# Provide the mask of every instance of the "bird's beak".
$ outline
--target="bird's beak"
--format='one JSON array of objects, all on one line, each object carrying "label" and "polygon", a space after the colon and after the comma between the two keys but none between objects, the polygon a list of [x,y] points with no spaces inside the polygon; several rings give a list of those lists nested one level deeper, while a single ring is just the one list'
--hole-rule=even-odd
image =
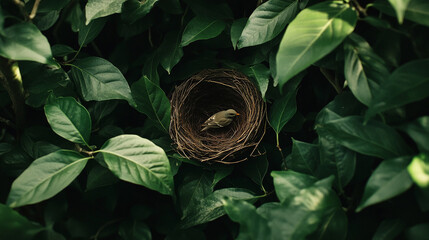
[{"label": "bird's beak", "polygon": [[237,113],[236,113],[237,116],[241,114]]}]

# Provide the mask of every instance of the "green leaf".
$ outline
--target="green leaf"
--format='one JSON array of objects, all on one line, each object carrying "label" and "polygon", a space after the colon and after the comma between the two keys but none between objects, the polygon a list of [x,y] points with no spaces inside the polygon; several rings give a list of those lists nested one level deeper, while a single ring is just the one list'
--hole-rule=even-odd
[{"label": "green leaf", "polygon": [[87,26],[92,20],[102,17],[111,15],[116,13],[120,13],[121,12],[122,4],[127,0],[105,0],[101,1],[97,0],[88,0],[88,2],[85,7],[86,23]]},{"label": "green leaf", "polygon": [[34,24],[28,23],[18,23],[4,29],[2,34],[0,36],[0,56],[10,59],[15,60],[23,60],[34,61],[46,64],[54,65],[56,66],[57,64],[53,58],[51,50],[49,43],[47,39],[39,30]]},{"label": "green leaf", "polygon": [[135,82],[132,86],[132,93],[136,102],[137,106],[137,110],[145,114],[152,120],[157,123],[160,129],[166,133],[168,133],[169,126],[170,122],[170,102],[161,88],[152,82],[144,75],[139,81]]},{"label": "green leaf", "polygon": [[376,55],[368,43],[361,36],[352,33],[349,37],[350,41],[345,45],[345,55],[344,74],[350,89],[356,98],[365,105],[369,106],[374,96],[375,91],[377,91],[381,83],[388,79],[389,72],[383,59]]},{"label": "green leaf", "polygon": [[409,154],[409,149],[399,134],[392,128],[382,123],[375,121],[369,121],[365,126],[363,123],[363,118],[358,116],[350,116],[330,121],[325,124],[320,124],[316,126],[316,130],[326,131],[330,135],[334,137],[338,143],[352,150],[362,154],[381,158],[385,159],[392,158]]},{"label": "green leaf", "polygon": [[223,200],[223,204],[225,211],[228,215],[231,220],[240,224],[240,233],[236,239],[271,239],[271,231],[268,225],[266,220],[262,216],[258,214],[255,207],[251,204],[245,201],[233,200],[228,198]]},{"label": "green leaf", "polygon": [[296,112],[297,108],[296,103],[296,99],[297,89],[302,79],[303,75],[299,75],[292,80],[285,89],[287,89],[287,92],[283,94],[280,98],[275,99],[271,108],[269,112],[268,117],[269,123],[276,133],[277,141],[277,145],[279,144],[278,140],[278,136],[281,131],[288,121],[293,117]]},{"label": "green leaf", "polygon": [[429,116],[423,116],[407,124],[403,125],[400,129],[404,131],[414,140],[421,151],[424,151],[429,152],[429,144],[428,146],[429,138]]},{"label": "green leaf", "polygon": [[408,172],[411,177],[412,180],[420,187],[426,189],[429,187],[429,156],[426,154],[421,154],[419,155],[414,157],[411,162],[407,168]]},{"label": "green leaf", "polygon": [[319,163],[319,148],[316,144],[311,144],[299,141],[292,138],[292,143],[293,143],[291,155],[286,159],[286,164],[287,168],[301,173],[309,174],[313,176],[317,176],[316,173],[317,167]]},{"label": "green leaf", "polygon": [[167,157],[162,149],[150,141],[135,135],[121,135],[110,139],[106,142],[98,152],[101,152],[108,167],[116,176],[125,181],[141,185],[167,195],[173,195],[173,177],[170,169],[170,165]]},{"label": "green leaf", "polygon": [[54,196],[66,187],[78,176],[85,166],[90,157],[84,157],[76,152],[68,150],[61,150],[36,159],[13,183],[6,203],[11,207],[17,207],[37,203],[50,198]]},{"label": "green leaf", "polygon": [[383,82],[380,86],[378,90],[374,93],[374,97],[365,116],[366,120],[379,113],[390,109],[402,106],[409,103],[421,100],[429,96],[429,77],[429,59],[423,59],[421,60],[415,60],[407,63],[398,68],[389,76],[388,80]]},{"label": "green leaf", "polygon": [[88,24],[86,25],[82,23],[79,27],[78,40],[79,45],[81,46],[85,46],[96,38],[104,27],[105,23],[106,25],[107,18],[99,18],[92,21]]},{"label": "green leaf", "polygon": [[343,240],[347,239],[348,227],[348,220],[346,215],[342,208],[338,207],[334,210],[332,210],[327,213],[319,226],[318,230],[317,230],[307,239],[312,239],[316,238],[322,240],[327,240],[336,239],[338,240],[343,239]]},{"label": "green leaf", "polygon": [[184,47],[188,45],[193,42],[200,40],[204,40],[213,38],[219,35],[223,31],[225,27],[225,23],[223,21],[199,16],[192,18],[186,26],[183,33],[180,46]]},{"label": "green leaf", "polygon": [[406,230],[404,235],[405,235],[407,240],[425,240],[429,234],[429,222],[425,222],[423,223],[417,224],[411,227]]},{"label": "green leaf", "polygon": [[[330,222],[336,211],[342,211],[339,200],[335,193],[330,189],[333,180],[332,176],[328,178],[317,181],[311,176],[303,174],[299,174],[299,186],[294,185],[296,183],[294,175],[298,174],[291,171],[285,171],[281,172],[274,172],[277,174],[272,174],[275,179],[275,186],[277,195],[279,195],[279,190],[285,191],[292,190],[294,193],[289,193],[286,199],[281,204],[269,203],[263,205],[256,211],[267,220],[273,234],[271,239],[307,239],[306,237],[314,232],[318,229],[322,229],[321,235],[317,235],[317,237],[324,236],[323,227],[329,228]],[[280,177],[284,184],[282,188],[276,184],[276,178]],[[346,231],[345,224],[338,225],[337,231]]]},{"label": "green leaf", "polygon": [[206,171],[196,171],[196,169],[191,169],[185,176],[182,183],[178,186],[178,194],[182,215],[182,219],[186,218],[191,212],[192,215],[193,208],[198,205],[199,201],[200,201],[210,195],[213,191],[213,174]]},{"label": "green leaf", "polygon": [[326,177],[331,175],[335,175],[337,187],[342,190],[352,179],[355,173],[356,161],[356,152],[353,151],[343,146],[337,142],[335,136],[327,134],[321,133],[321,131],[318,131],[319,136],[320,164],[317,173],[319,177]]},{"label": "green leaf", "polygon": [[269,83],[270,75],[270,71],[265,65],[261,64],[257,64],[255,65],[248,68],[250,68],[250,72],[249,76],[255,79],[257,83],[259,89],[261,93],[263,99],[265,99],[265,95],[267,91]]},{"label": "green leaf", "polygon": [[69,54],[75,53],[78,52],[69,46],[61,44],[56,44],[51,47],[51,48],[53,56],[57,57],[61,57],[65,56]]},{"label": "green leaf", "polygon": [[112,172],[106,168],[98,165],[95,165],[89,172],[87,178],[86,187],[86,191],[92,190],[98,188],[111,185],[117,182],[118,182],[118,178],[112,174]]},{"label": "green leaf", "polygon": [[240,48],[258,45],[269,41],[276,37],[279,33],[283,31],[288,23],[295,17],[298,11],[298,0],[269,0],[256,8],[249,18],[245,27],[243,30],[238,42],[238,48]]},{"label": "green leaf", "polygon": [[133,107],[134,101],[132,97],[130,88],[125,78],[120,71],[110,62],[104,59],[96,57],[89,57],[87,58],[80,59],[73,63],[75,64],[70,64],[72,67],[70,75],[78,87],[85,101],[89,101],[94,100],[99,101],[117,99],[127,100]]},{"label": "green leaf", "polygon": [[152,235],[150,230],[148,226],[143,222],[135,220],[131,220],[133,221],[125,221],[120,225],[118,233],[122,240],[139,240],[152,239]]},{"label": "green leaf", "polygon": [[121,16],[122,20],[126,22],[131,24],[142,18],[148,14],[151,10],[156,2],[158,2],[158,0],[147,0],[143,1],[135,0],[128,0],[123,4],[122,8],[122,12]]},{"label": "green leaf", "polygon": [[395,9],[398,21],[401,25],[403,22],[404,16],[408,5],[411,0],[388,0],[389,2],[392,6]]},{"label": "green leaf", "polygon": [[36,234],[44,229],[40,224],[30,221],[26,218],[6,205],[0,204],[0,239],[28,240],[33,238]]},{"label": "green leaf", "polygon": [[[71,27],[71,30],[74,32],[78,32],[82,29],[81,28],[85,26],[85,19],[84,14],[82,10],[79,2],[75,2],[71,7],[69,11],[71,12],[66,16],[66,21],[70,23]],[[86,26],[87,27],[90,25]]]},{"label": "green leaf", "polygon": [[357,15],[355,11],[350,8],[348,4],[336,1],[327,1],[312,6],[301,11],[295,19],[290,23],[280,44],[279,50],[277,54],[277,78],[281,88],[291,78],[335,49],[354,29],[357,19]]},{"label": "green leaf", "polygon": [[44,106],[45,114],[50,125],[53,131],[62,137],[72,142],[77,143],[83,144],[89,147],[89,140],[91,132],[91,118],[86,108],[79,103],[72,97],[66,97],[64,98],[58,98],[50,99],[48,103]]},{"label": "green leaf", "polygon": [[160,47],[160,62],[163,68],[170,74],[173,67],[179,62],[183,55],[183,51],[180,45],[181,36],[180,31],[171,31],[173,32],[169,32],[165,35],[164,40]]},{"label": "green leaf", "polygon": [[268,163],[267,156],[263,155],[256,158],[248,159],[250,160],[246,161],[242,167],[244,173],[254,182],[259,185],[264,192],[266,192],[263,185],[263,181],[268,169]]},{"label": "green leaf", "polygon": [[384,201],[394,197],[404,192],[410,188],[412,184],[412,181],[407,171],[406,166],[410,163],[409,157],[401,157],[397,158],[385,160],[377,167],[370,177],[365,187],[364,193],[360,203],[356,210],[358,212],[367,207]]},{"label": "green leaf", "polygon": [[224,188],[216,191],[206,197],[201,199],[191,210],[185,218],[181,220],[180,226],[182,229],[191,227],[197,225],[212,221],[224,215],[225,213],[222,200],[226,197],[237,200],[250,200],[255,197],[250,191],[246,189],[236,188]]},{"label": "green leaf", "polygon": [[372,239],[375,240],[392,240],[397,239],[397,238],[402,231],[403,231],[405,226],[405,222],[401,219],[386,219],[381,222],[376,231]]},{"label": "green leaf", "polygon": [[237,47],[238,41],[247,22],[247,18],[239,18],[241,19],[234,20],[231,26],[230,32],[232,47],[233,45],[234,51]]},{"label": "green leaf", "polygon": [[281,203],[289,200],[295,196],[298,195],[301,190],[310,186],[314,183],[317,179],[309,175],[304,174],[292,171],[272,171],[271,174],[274,180],[274,185],[277,196]]},{"label": "green leaf", "polygon": [[[401,11],[405,10],[405,19],[407,19],[426,26],[429,26],[429,4],[426,0],[389,0],[390,4],[385,1],[378,0],[372,5],[376,8],[382,12],[392,16],[397,16],[400,23],[400,15],[398,14],[398,10]],[[392,8],[393,5],[392,2],[402,2],[402,4],[395,4],[395,9]],[[408,1],[408,7],[405,3]]]}]

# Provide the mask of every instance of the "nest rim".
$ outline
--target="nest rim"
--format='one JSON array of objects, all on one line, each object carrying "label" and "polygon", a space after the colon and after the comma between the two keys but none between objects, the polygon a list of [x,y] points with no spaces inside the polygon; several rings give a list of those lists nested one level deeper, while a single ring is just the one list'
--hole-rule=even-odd
[{"label": "nest rim", "polygon": [[[248,156],[253,157],[261,155],[257,148],[265,134],[267,121],[266,117],[267,113],[266,104],[262,98],[260,91],[248,77],[242,73],[232,69],[206,69],[195,74],[176,87],[170,100],[171,106],[170,136],[177,152],[182,156],[191,159],[195,159],[201,162],[231,164],[247,160]],[[214,113],[230,108],[235,109],[240,115],[235,118],[229,126],[201,131],[201,124]]]}]

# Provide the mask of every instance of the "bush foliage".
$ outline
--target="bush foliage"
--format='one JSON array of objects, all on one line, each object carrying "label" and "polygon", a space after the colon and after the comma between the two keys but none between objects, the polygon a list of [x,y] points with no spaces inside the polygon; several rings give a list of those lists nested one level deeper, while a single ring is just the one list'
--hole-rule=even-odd
[{"label": "bush foliage", "polygon": [[[429,109],[429,2],[425,0],[270,0],[266,1],[160,0],[5,0],[0,2],[0,124],[0,239],[314,239],[429,239]],[[234,165],[205,164],[181,157],[173,150],[168,132],[170,119],[169,97],[176,86],[200,70],[216,68],[235,69],[248,75],[257,86],[268,106],[269,128],[259,147],[265,154]]]}]

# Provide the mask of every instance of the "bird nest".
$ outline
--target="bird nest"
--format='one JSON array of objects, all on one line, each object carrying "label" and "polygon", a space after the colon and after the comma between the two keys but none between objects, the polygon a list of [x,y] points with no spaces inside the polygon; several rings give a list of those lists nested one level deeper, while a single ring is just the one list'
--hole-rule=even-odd
[{"label": "bird nest", "polygon": [[[217,162],[228,164],[244,161],[250,156],[258,155],[257,147],[265,134],[266,124],[266,106],[258,89],[244,74],[233,70],[222,69],[205,70],[191,77],[176,88],[172,95],[171,102],[171,112],[170,135],[178,152],[184,157],[198,160],[202,162]],[[202,131],[202,125],[212,114],[229,109],[235,109],[240,115],[234,118],[231,124],[225,127]]]}]

